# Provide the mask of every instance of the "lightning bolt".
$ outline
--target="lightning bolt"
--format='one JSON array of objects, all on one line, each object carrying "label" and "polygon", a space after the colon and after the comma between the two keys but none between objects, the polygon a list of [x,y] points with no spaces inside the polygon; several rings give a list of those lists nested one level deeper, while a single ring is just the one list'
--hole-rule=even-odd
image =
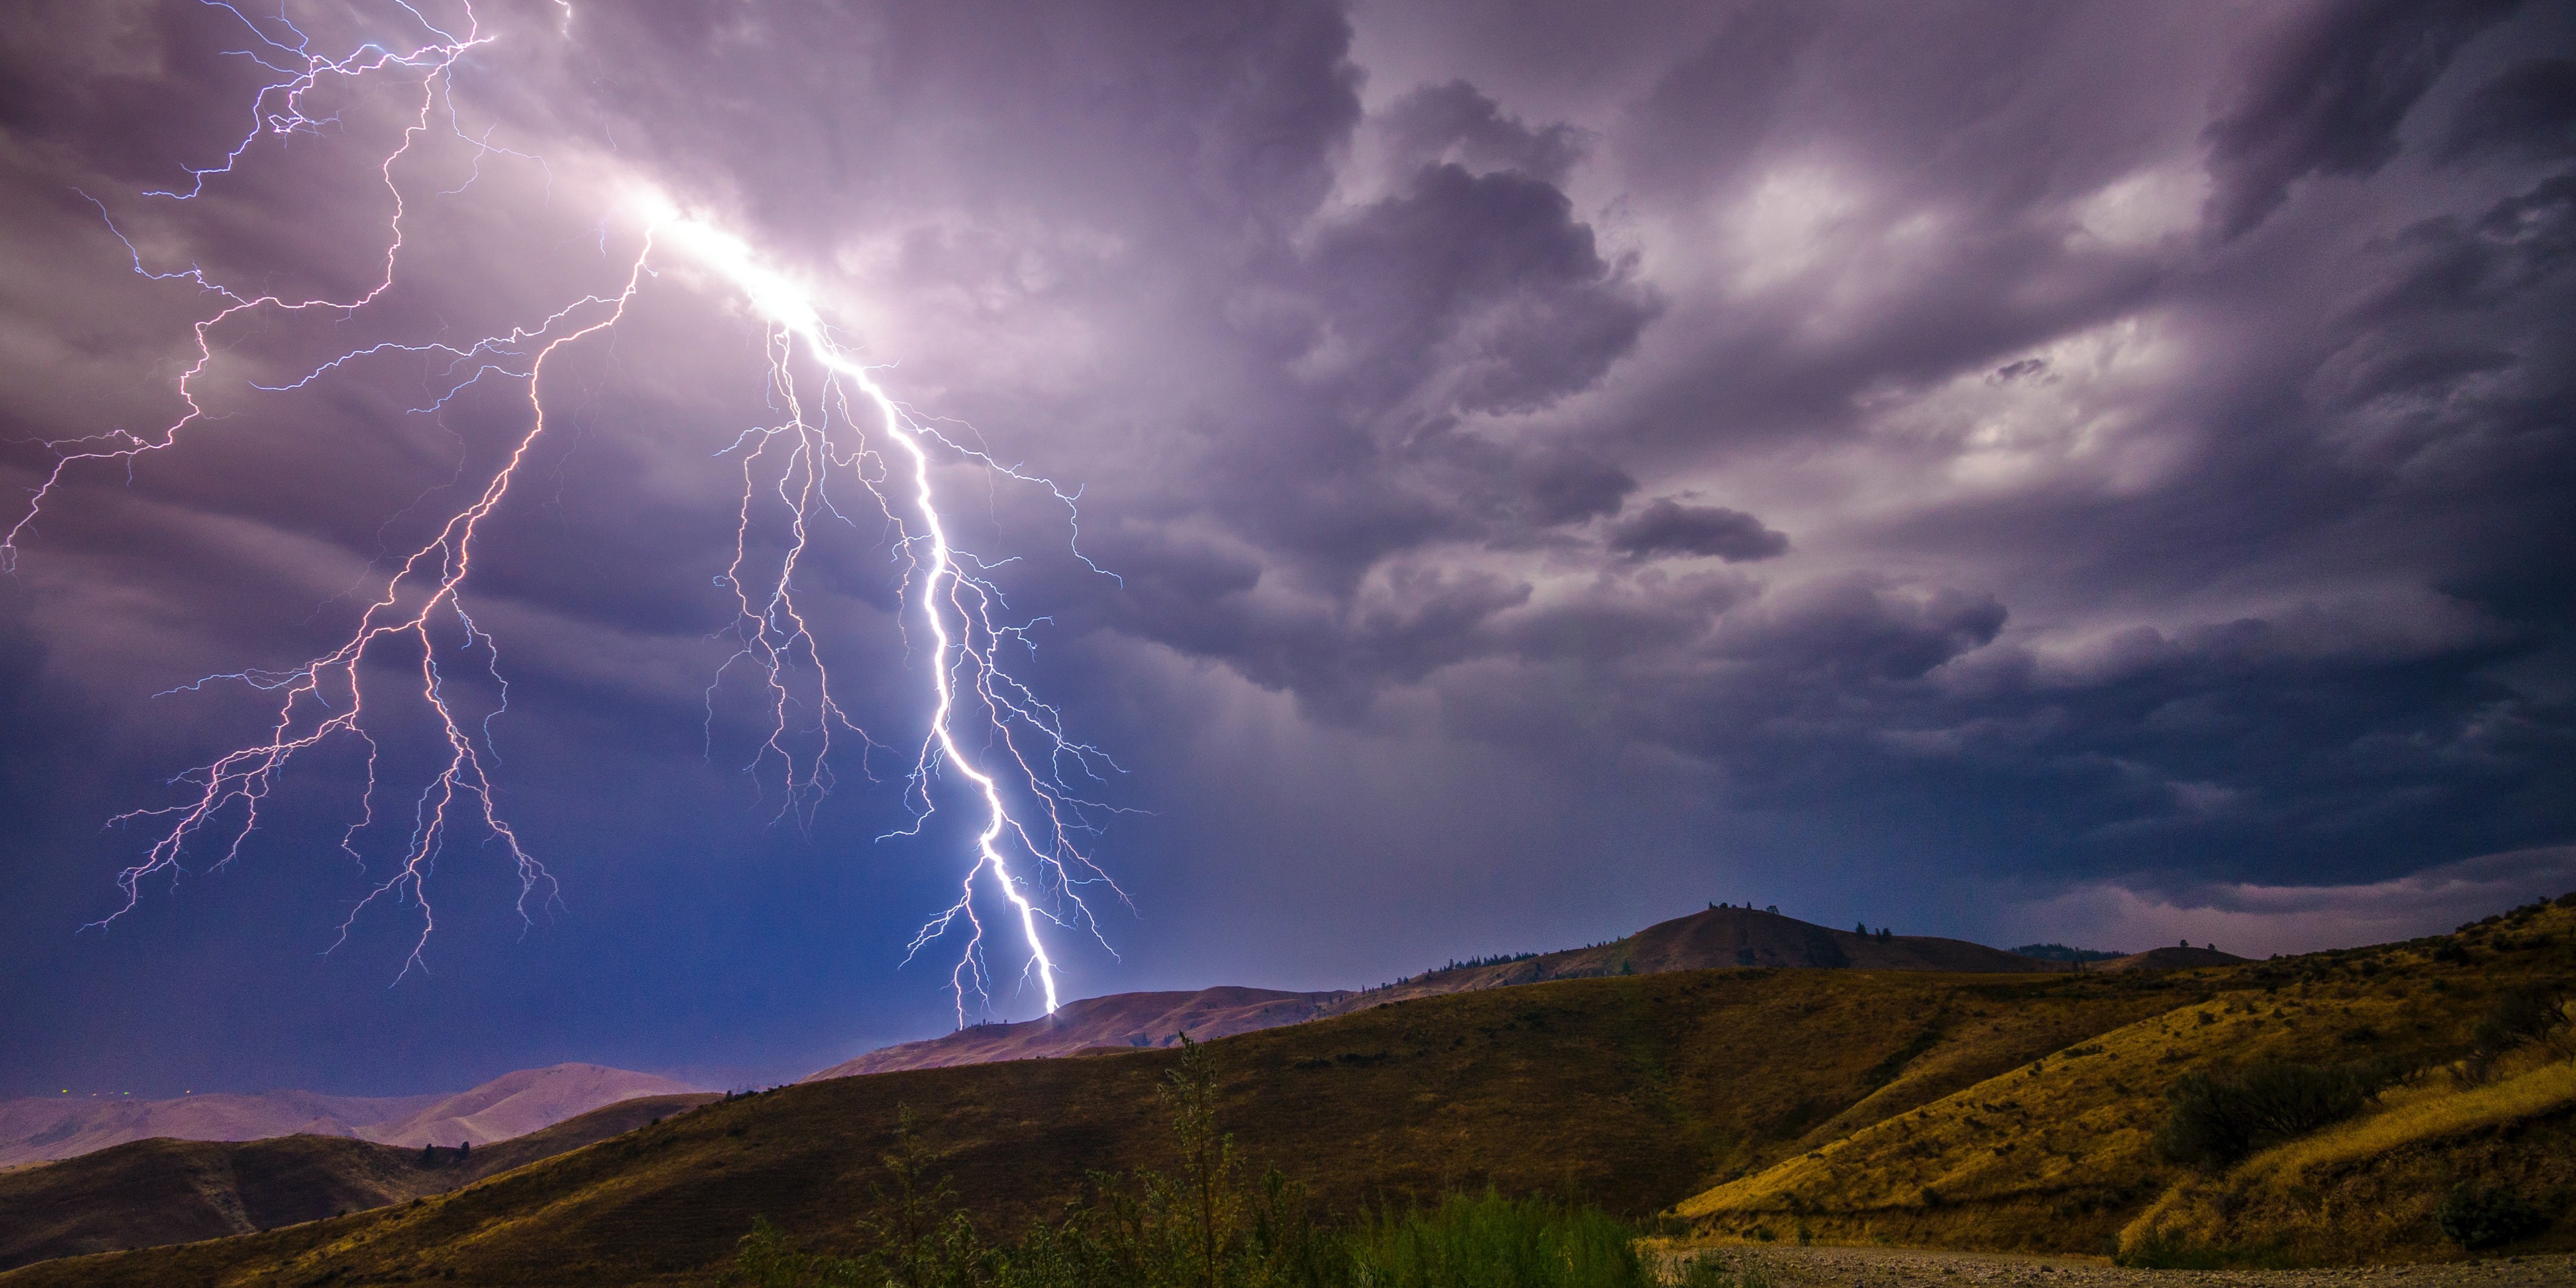
[{"label": "lightning bolt", "polygon": [[[846,712],[811,617],[798,603],[800,565],[830,525],[859,530],[836,498],[835,485],[864,494],[902,565],[902,629],[927,634],[928,716],[903,794],[911,821],[886,836],[918,836],[939,807],[935,784],[952,779],[974,803],[979,825],[955,901],[919,927],[904,960],[960,929],[964,946],[948,980],[962,1027],[972,998],[993,1005],[986,911],[997,907],[1026,953],[1020,975],[1056,1010],[1060,974],[1040,923],[1104,937],[1081,892],[1094,885],[1125,899],[1077,841],[1109,807],[1066,786],[1117,766],[1099,749],[1068,738],[1062,717],[1004,667],[1006,650],[1032,648],[1031,621],[1013,621],[987,561],[955,545],[938,481],[945,466],[1046,490],[1079,533],[1075,495],[961,440],[900,402],[832,326],[817,293],[710,218],[685,210],[648,182],[631,183],[620,207],[643,228],[619,289],[582,295],[532,323],[468,343],[381,343],[345,352],[263,392],[295,391],[390,354],[445,360],[428,413],[490,377],[524,384],[526,429],[474,497],[392,566],[342,642],[298,667],[205,677],[276,695],[264,736],[172,780],[190,788],[175,805],[134,810],[112,821],[156,829],[144,856],[116,878],[125,902],[95,925],[103,927],[137,906],[145,879],[181,871],[184,856],[212,847],[217,869],[239,857],[289,762],[331,741],[351,740],[365,752],[360,812],[338,844],[364,870],[361,836],[377,824],[384,747],[371,717],[393,699],[367,671],[393,650],[419,655],[400,691],[430,716],[438,767],[412,796],[401,858],[346,914],[335,948],[369,906],[386,897],[418,907],[421,927],[396,981],[419,967],[436,923],[427,888],[437,860],[461,825],[500,843],[517,868],[521,919],[560,888],[498,810],[489,722],[508,708],[496,643],[464,601],[485,520],[502,506],[548,429],[546,370],[557,353],[616,327],[668,257],[683,257],[714,273],[762,319],[769,402],[783,418],[742,431],[716,455],[736,457],[744,481],[734,551],[722,583],[733,592],[737,646],[708,687],[710,755],[718,689],[739,669],[765,686],[769,726],[746,772],[780,766],[782,816],[804,822],[829,787],[836,732],[878,746]],[[396,286],[410,207],[398,172],[445,104],[448,130],[474,150],[476,176],[487,154],[544,162],[466,133],[457,116],[453,72],[470,51],[490,42],[467,4],[447,28],[396,0],[408,37],[371,41],[329,58],[284,13],[255,19],[221,0],[200,0],[237,17],[255,43],[238,53],[277,75],[252,101],[250,130],[216,165],[190,169],[188,186],[143,195],[188,203],[250,161],[262,138],[318,134],[334,120],[307,110],[323,83],[392,80],[418,103],[377,173],[392,202],[382,273],[369,289],[338,299],[237,291],[199,266],[157,270],[93,197],[141,276],[194,284],[215,306],[191,324],[197,357],[174,381],[182,413],[150,436],[123,431],[54,442],[55,461],[0,540],[0,571],[15,570],[21,543],[73,470],[171,450],[207,414],[199,400],[219,339],[237,320],[358,315]],[[448,669],[475,663],[500,691],[500,702],[477,721],[449,691]],[[772,561],[755,554],[757,524],[773,508],[786,517],[786,551]]]}]

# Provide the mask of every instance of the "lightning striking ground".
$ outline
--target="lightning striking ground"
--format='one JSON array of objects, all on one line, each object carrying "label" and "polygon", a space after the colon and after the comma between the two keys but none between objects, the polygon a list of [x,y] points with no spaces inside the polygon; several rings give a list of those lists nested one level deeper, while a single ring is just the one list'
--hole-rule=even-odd
[{"label": "lightning striking ground", "polygon": [[[467,609],[466,594],[486,520],[505,503],[549,428],[546,373],[558,353],[615,328],[672,256],[712,271],[762,319],[770,404],[783,418],[742,431],[718,454],[736,457],[744,482],[733,556],[723,581],[735,599],[734,651],[709,688],[710,754],[717,688],[741,668],[765,686],[768,729],[747,770],[779,765],[782,813],[803,821],[830,786],[835,734],[878,745],[845,711],[812,616],[798,604],[800,566],[827,527],[860,531],[834,490],[865,495],[901,563],[904,630],[927,634],[928,715],[906,782],[912,823],[892,834],[919,835],[938,806],[937,783],[953,779],[974,803],[978,825],[955,902],[923,924],[906,957],[961,929],[965,944],[949,977],[961,1026],[994,989],[984,909],[998,909],[1026,953],[1020,975],[1056,1010],[1060,972],[1040,923],[1101,935],[1082,890],[1117,891],[1077,841],[1104,807],[1065,786],[1113,764],[1097,749],[1067,737],[1062,719],[1004,667],[1004,650],[1028,647],[1030,622],[1013,622],[985,561],[955,546],[938,483],[943,468],[963,466],[1048,492],[1075,523],[1073,495],[964,443],[903,405],[835,331],[814,292],[723,227],[637,182],[621,204],[642,229],[618,287],[580,295],[539,320],[470,342],[379,343],[347,351],[255,392],[296,391],[390,354],[446,360],[427,412],[490,378],[524,385],[526,426],[472,499],[392,565],[342,641],[299,666],[208,676],[276,696],[266,734],[172,781],[186,785],[177,804],[135,810],[114,821],[155,831],[142,858],[117,876],[124,901],[100,926],[134,908],[149,877],[179,874],[188,855],[215,852],[214,868],[238,858],[291,761],[332,741],[360,747],[366,770],[358,815],[339,847],[364,870],[363,837],[378,824],[386,734],[374,717],[395,698],[370,670],[417,651],[398,695],[428,714],[436,768],[410,797],[408,830],[397,860],[347,912],[341,940],[369,906],[386,897],[418,907],[421,927],[397,978],[420,966],[436,922],[427,883],[459,826],[476,827],[515,864],[522,919],[560,892],[557,881],[520,841],[496,802],[490,721],[508,707],[496,642]],[[544,162],[466,133],[457,120],[455,72],[470,52],[491,42],[467,4],[444,27],[404,0],[389,27],[408,31],[326,58],[285,14],[257,19],[220,0],[201,0],[238,18],[256,43],[238,53],[277,75],[252,101],[250,130],[216,165],[190,170],[188,186],[142,195],[175,204],[196,200],[252,160],[263,139],[319,135],[335,118],[307,111],[322,89],[393,80],[408,105],[399,141],[374,168],[391,200],[381,276],[353,294],[299,298],[236,290],[199,265],[159,270],[121,229],[135,273],[197,286],[215,306],[191,324],[196,358],[174,381],[182,413],[151,435],[121,430],[54,443],[55,461],[0,539],[0,572],[16,568],[22,545],[74,471],[174,450],[208,416],[200,398],[228,329],[316,315],[346,323],[397,289],[411,211],[400,171],[445,105],[450,129],[475,153]],[[478,720],[450,690],[449,670],[474,664],[501,696]],[[788,531],[783,555],[761,556],[753,533],[773,501]]]}]

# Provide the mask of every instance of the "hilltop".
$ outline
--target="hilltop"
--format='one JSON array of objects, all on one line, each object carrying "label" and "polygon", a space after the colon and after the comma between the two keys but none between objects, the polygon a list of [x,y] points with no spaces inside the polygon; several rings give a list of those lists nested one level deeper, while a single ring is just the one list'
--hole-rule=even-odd
[{"label": "hilltop", "polygon": [[1116,994],[1068,1003],[1052,1015],[1021,1023],[976,1025],[948,1035],[880,1049],[811,1075],[808,1082],[875,1072],[1070,1055],[1106,1049],[1172,1047],[1181,1035],[1200,1041],[1355,1012],[1403,1000],[1558,980],[1731,967],[2031,973],[2068,969],[2058,964],[1954,939],[1833,930],[1768,911],[1713,905],[1707,910],[1652,925],[1632,935],[1601,945],[1434,970],[1368,990],[1301,993],[1223,986],[1197,991]]},{"label": "hilltop", "polygon": [[570,1063],[509,1073],[461,1093],[382,1098],[338,1097],[291,1089],[258,1094],[213,1093],[169,1099],[23,1097],[0,1102],[0,1167],[68,1158],[128,1142],[158,1137],[197,1141],[242,1141],[299,1135],[342,1137],[396,1146],[482,1144],[526,1134],[605,1105],[641,1097],[692,1093],[701,1089],[661,1076],[588,1064]]}]

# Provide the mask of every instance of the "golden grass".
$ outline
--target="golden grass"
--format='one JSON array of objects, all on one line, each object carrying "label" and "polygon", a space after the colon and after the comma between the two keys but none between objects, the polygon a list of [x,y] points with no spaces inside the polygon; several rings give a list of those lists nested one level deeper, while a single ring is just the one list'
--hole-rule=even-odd
[{"label": "golden grass", "polygon": [[2120,1244],[2128,1250],[2153,1246],[2216,1249],[2269,1260],[2417,1259],[2441,1251],[2431,1214],[2451,1183],[2510,1184],[2542,1200],[2569,1181],[2566,1159],[2576,1148],[2576,1061],[2525,1059],[2521,1071],[2485,1085],[2462,1088],[2442,1076],[2385,1095],[2379,1111],[2257,1154],[2219,1178],[2185,1178],[2122,1231]]},{"label": "golden grass", "polygon": [[2555,1060],[2520,1075],[2478,1087],[2459,1089],[2434,1083],[2386,1096],[2384,1110],[2305,1139],[2284,1144],[2248,1160],[2241,1169],[2250,1176],[2340,1164],[2382,1153],[2426,1139],[2533,1118],[2576,1102],[2576,1062]]},{"label": "golden grass", "polygon": [[[1698,1193],[1675,1207],[1704,1242],[1789,1237],[1801,1229],[1825,1239],[1997,1250],[2100,1253],[2162,1195],[2206,1189],[2198,1179],[2154,1156],[2151,1139],[2164,1114],[2163,1091],[2185,1073],[2221,1071],[2269,1059],[2324,1063],[2371,1059],[2439,1063],[2464,1050],[2469,1028],[2503,987],[2526,980],[2565,981],[2576,976],[2576,954],[2569,951],[2576,910],[2550,908],[2461,939],[2477,949],[2469,960],[2439,961],[2432,941],[2191,974],[2211,987],[2199,1000],[2094,1036],[2040,1061],[1869,1123],[1765,1170]],[[2313,1150],[2320,1166],[2549,1115],[2564,1105],[2562,1074],[2541,1072],[2449,1097],[2411,1091],[2389,1097],[2383,1113],[2286,1147],[2247,1166],[2278,1166]],[[2423,1221],[2374,1245],[2438,1255],[2438,1233]],[[2435,1191],[2414,1206],[2427,1213],[2449,1182],[2390,1178]],[[2307,1259],[2337,1259],[2331,1240],[2318,1240]]]}]

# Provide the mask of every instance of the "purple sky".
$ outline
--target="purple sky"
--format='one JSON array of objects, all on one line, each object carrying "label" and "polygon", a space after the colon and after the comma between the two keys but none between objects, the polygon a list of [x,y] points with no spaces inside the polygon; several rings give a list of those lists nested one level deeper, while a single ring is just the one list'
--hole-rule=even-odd
[{"label": "purple sky", "polygon": [[[1035,628],[1019,672],[1117,763],[1093,853],[1134,899],[1102,907],[1103,946],[1057,930],[1068,996],[1215,983],[1353,987],[1464,955],[1589,943],[1722,899],[1903,932],[2135,949],[2186,937],[2254,955],[2411,935],[2576,885],[2576,381],[2576,16],[2515,3],[1935,4],[702,4],[477,4],[484,30],[393,175],[409,210],[395,290],[345,318],[249,314],[216,330],[201,420],[168,452],[65,474],[0,593],[0,1092],[279,1086],[408,1093],[567,1058],[765,1083],[946,1024],[948,944],[898,966],[965,862],[954,811],[906,839],[901,760],[845,758],[807,823],[787,822],[740,690],[719,688],[744,429],[767,422],[760,323],[718,276],[672,259],[623,321],[548,367],[550,424],[464,590],[512,688],[491,732],[499,806],[563,892],[528,928],[507,855],[466,833],[439,858],[426,971],[396,981],[420,912],[380,902],[325,956],[370,878],[340,853],[363,762],[347,744],[299,760],[231,865],[210,845],[99,933],[151,832],[102,822],[177,799],[168,779],[259,733],[264,694],[199,676],[296,665],[341,638],[388,568],[479,487],[527,424],[525,386],[498,376],[425,413],[441,362],[378,355],[289,393],[263,392],[351,349],[500,333],[624,281],[640,184],[723,224],[812,289],[896,394],[994,455],[1080,492],[1081,564],[1051,496],[951,467],[959,534]],[[375,170],[419,101],[388,79],[320,91],[321,131],[260,140],[192,202],[156,197],[235,145],[268,69],[242,16],[219,4],[60,2],[0,37],[0,522],[16,522],[63,439],[169,425],[203,293],[139,276],[101,207],[149,267],[294,294],[347,293],[381,272],[391,205]],[[857,722],[895,748],[919,741],[925,667],[897,626],[898,570],[876,527],[839,526],[798,581]],[[318,49],[423,38],[397,4],[291,4]],[[386,733],[389,782],[421,763],[398,713]]]}]

